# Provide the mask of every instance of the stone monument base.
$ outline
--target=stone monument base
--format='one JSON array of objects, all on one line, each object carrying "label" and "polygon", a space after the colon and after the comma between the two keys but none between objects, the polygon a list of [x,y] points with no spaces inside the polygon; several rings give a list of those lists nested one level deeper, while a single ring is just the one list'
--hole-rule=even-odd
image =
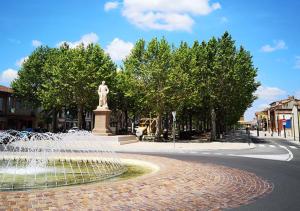
[{"label": "stone monument base", "polygon": [[139,141],[136,136],[132,135],[117,135],[109,136],[105,135],[101,136],[102,135],[96,135],[97,137],[96,141],[97,140],[101,141],[102,144],[106,145],[106,144],[113,147],[113,146],[120,145],[129,144],[139,142]]},{"label": "stone monument base", "polygon": [[109,125],[110,121],[110,116],[111,110],[110,110],[106,108],[97,107],[97,109],[93,111],[95,115],[94,129],[92,131],[93,134],[96,135],[108,136],[112,135],[112,132]]}]

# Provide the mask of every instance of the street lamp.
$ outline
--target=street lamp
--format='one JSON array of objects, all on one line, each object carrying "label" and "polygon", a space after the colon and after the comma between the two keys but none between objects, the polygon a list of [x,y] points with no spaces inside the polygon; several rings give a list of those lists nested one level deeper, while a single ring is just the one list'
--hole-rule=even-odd
[{"label": "street lamp", "polygon": [[259,124],[260,126],[259,122],[260,122],[258,118],[257,123],[257,137],[259,137]]}]

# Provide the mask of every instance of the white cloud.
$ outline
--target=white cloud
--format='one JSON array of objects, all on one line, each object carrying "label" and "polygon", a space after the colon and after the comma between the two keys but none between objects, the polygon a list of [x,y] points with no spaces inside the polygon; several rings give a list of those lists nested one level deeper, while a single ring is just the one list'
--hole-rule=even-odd
[{"label": "white cloud", "polygon": [[56,44],[58,45],[55,46],[60,47],[63,43],[67,43],[70,47],[70,48],[74,48],[81,44],[83,44],[85,47],[92,43],[97,43],[99,39],[98,35],[97,34],[92,32],[93,33],[89,33],[84,35],[80,38],[80,40],[72,42],[66,41],[62,41]]},{"label": "white cloud", "polygon": [[15,66],[21,67],[23,64],[28,58],[28,56],[24,57],[23,57],[18,60],[17,60],[15,64],[17,65]]},{"label": "white cloud", "polygon": [[126,42],[118,38],[116,38],[106,47],[105,52],[109,54],[112,59],[112,60],[116,61],[120,61],[126,58],[130,53],[130,52],[134,45],[130,42]]},{"label": "white cloud", "polygon": [[300,56],[296,56],[296,60],[295,63],[294,68],[299,69],[300,69]]},{"label": "white cloud", "polygon": [[104,8],[105,11],[109,11],[115,9],[119,6],[119,2],[115,1],[111,1],[113,2],[109,2],[105,3]]},{"label": "white cloud", "polygon": [[11,82],[18,77],[18,71],[13,69],[7,69],[3,71],[0,76],[1,82],[2,83],[6,85],[10,85]]},{"label": "white cloud", "polygon": [[259,104],[257,108],[258,108],[257,111],[260,111],[265,109],[271,106],[267,103],[261,103],[263,104]]},{"label": "white cloud", "polygon": [[147,29],[151,29],[173,31],[177,30],[184,31],[191,31],[195,21],[194,22],[193,16],[204,16],[209,14],[215,10],[220,9],[221,7],[220,3],[214,3],[210,4],[208,0],[155,0],[151,1],[149,0],[145,1],[139,0],[124,0],[123,2],[122,15],[131,23],[140,28]]},{"label": "white cloud", "polygon": [[229,21],[227,17],[221,17],[220,22],[223,23],[228,23]]},{"label": "white cloud", "polygon": [[286,95],[286,91],[283,90],[279,88],[275,87],[268,87],[260,86],[257,90],[255,94],[257,95],[260,100],[264,100],[271,101],[277,100],[277,99]]},{"label": "white cloud", "polygon": [[270,106],[269,105],[269,104],[277,100],[284,99],[287,97],[287,92],[277,87],[260,86],[256,92],[255,94],[258,98],[257,100],[253,102],[253,104],[250,108],[249,107],[245,113],[245,119],[248,121],[253,120],[253,119],[255,116],[255,112],[261,111]]},{"label": "white cloud", "polygon": [[273,52],[278,50],[287,49],[287,47],[284,41],[282,40],[275,40],[274,42],[273,40],[273,44],[272,46],[268,44],[261,47],[261,51],[269,53],[269,52]]},{"label": "white cloud", "polygon": [[32,40],[32,44],[34,47],[38,47],[42,45],[42,42],[38,40]]},{"label": "white cloud", "polygon": [[294,98],[300,99],[300,90],[298,91],[296,91],[294,96],[296,97]]}]

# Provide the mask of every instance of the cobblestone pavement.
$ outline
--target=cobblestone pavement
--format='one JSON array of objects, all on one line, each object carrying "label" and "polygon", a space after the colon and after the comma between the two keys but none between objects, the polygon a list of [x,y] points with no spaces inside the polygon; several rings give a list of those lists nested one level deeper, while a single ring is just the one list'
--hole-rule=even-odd
[{"label": "cobblestone pavement", "polygon": [[227,208],[232,208],[253,202],[257,199],[273,191],[274,185],[250,172],[217,165],[204,163],[195,163],[154,156],[134,155],[124,155],[120,157],[138,159],[148,161],[156,164],[161,168],[158,172],[125,181],[96,183],[43,190],[37,190],[13,192],[0,192],[0,210],[109,210],[221,210]]}]

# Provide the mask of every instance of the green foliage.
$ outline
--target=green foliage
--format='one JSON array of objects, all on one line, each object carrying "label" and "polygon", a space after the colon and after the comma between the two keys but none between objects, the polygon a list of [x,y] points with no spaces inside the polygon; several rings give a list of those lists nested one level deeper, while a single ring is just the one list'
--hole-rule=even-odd
[{"label": "green foliage", "polygon": [[33,102],[38,106],[42,106],[45,110],[55,109],[59,109],[63,107],[77,107],[78,113],[79,127],[82,127],[82,123],[83,115],[85,110],[91,110],[96,107],[98,98],[97,89],[103,79],[112,87],[111,91],[112,95],[115,93],[113,87],[115,87],[116,67],[109,57],[99,45],[90,44],[86,48],[82,45],[75,48],[71,48],[66,44],[58,48],[41,47],[34,51],[19,72],[19,78],[13,82],[13,87],[18,95]]},{"label": "green foliage", "polygon": [[211,118],[210,113],[213,109],[216,114],[218,132],[224,131],[238,120],[255,99],[253,94],[256,90],[259,84],[256,80],[257,69],[253,66],[252,58],[249,52],[242,47],[237,50],[234,41],[228,32],[225,32],[221,38],[217,39],[213,37],[207,42],[200,43],[196,40],[190,48],[187,43],[182,42],[178,48],[172,48],[164,38],[160,40],[154,38],[148,44],[143,40],[139,40],[136,44],[130,55],[124,62],[124,69],[122,73],[126,86],[123,90],[128,101],[134,102],[134,107],[140,109],[141,114],[147,116],[151,113],[155,114],[159,117],[165,112],[170,113],[173,109],[178,112],[178,119],[183,121],[187,115],[193,116],[197,115],[201,119]]},{"label": "green foliage", "polygon": [[46,47],[41,46],[35,49],[35,50],[24,63],[18,73],[18,78],[12,82],[12,87],[15,91],[15,93],[19,98],[32,104],[36,107],[40,107],[41,103],[38,96],[38,91],[44,83],[44,79],[43,74],[44,66],[50,55],[52,51],[52,49],[46,46]]},{"label": "green foliage", "polygon": [[[126,117],[157,115],[158,121],[156,136],[160,138],[162,116],[176,109],[179,122],[187,122],[187,116],[197,121],[216,121],[217,129],[219,133],[236,123],[240,117],[255,99],[254,93],[260,84],[256,81],[257,69],[254,67],[250,53],[241,46],[237,48],[234,41],[229,33],[225,32],[220,38],[213,37],[207,42],[201,42],[195,41],[190,47],[186,42],[182,42],[178,47],[174,47],[164,38],[160,39],[154,38],[147,43],[142,39],[137,41],[131,53],[124,61],[124,65],[117,74],[116,66],[104,52],[99,45],[79,46],[75,48],[71,48],[66,44],[58,48],[39,47],[31,54],[19,72],[19,78],[14,81],[12,85],[18,96],[46,109],[66,107],[77,107],[80,122],[84,111],[96,108],[98,96],[96,91],[102,80],[106,80],[110,88],[109,104],[111,109],[125,111]],[[211,111],[216,114],[216,120],[212,119]]]}]

